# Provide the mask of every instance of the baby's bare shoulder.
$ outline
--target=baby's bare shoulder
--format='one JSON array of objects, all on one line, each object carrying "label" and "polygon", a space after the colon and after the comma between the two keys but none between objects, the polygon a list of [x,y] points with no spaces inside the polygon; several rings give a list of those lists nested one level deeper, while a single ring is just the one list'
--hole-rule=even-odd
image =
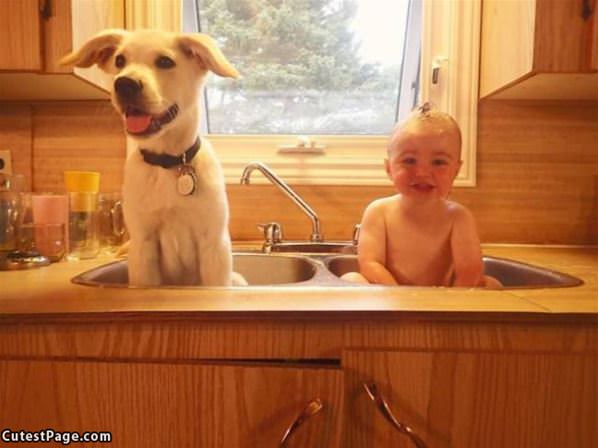
[{"label": "baby's bare shoulder", "polygon": [[394,196],[385,197],[376,199],[369,204],[366,208],[365,213],[379,213],[391,206],[397,203],[399,199],[399,195],[392,195]]},{"label": "baby's bare shoulder", "polygon": [[475,221],[474,217],[472,213],[468,208],[461,204],[453,201],[446,201],[447,211],[450,217],[453,222],[470,223]]},{"label": "baby's bare shoulder", "polygon": [[447,201],[449,200],[445,201],[447,212],[454,215],[472,214],[471,213],[468,208],[461,204],[457,202],[453,201]]},{"label": "baby's bare shoulder", "polygon": [[379,198],[371,202],[370,205],[371,206],[378,208],[379,207],[388,207],[388,206],[397,204],[400,200],[400,195],[396,194],[398,195],[395,195]]},{"label": "baby's bare shoulder", "polygon": [[398,199],[396,194],[395,196],[379,198],[371,202],[366,208],[363,214],[362,221],[362,226],[368,227],[369,226],[377,226],[384,225],[389,214],[392,214],[392,210]]}]

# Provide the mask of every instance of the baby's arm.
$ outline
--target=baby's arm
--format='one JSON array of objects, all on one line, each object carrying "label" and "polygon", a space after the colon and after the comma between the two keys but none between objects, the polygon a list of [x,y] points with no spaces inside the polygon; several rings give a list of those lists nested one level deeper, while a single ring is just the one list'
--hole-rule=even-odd
[{"label": "baby's arm", "polygon": [[482,280],[483,272],[483,266],[480,242],[475,221],[473,216],[469,210],[460,205],[456,204],[453,227],[451,235],[451,247],[455,271],[455,277],[454,286],[467,286],[471,287],[478,286]]},{"label": "baby's arm", "polygon": [[360,229],[358,248],[358,258],[360,269],[360,273],[371,283],[386,285],[398,285],[393,276],[385,267],[386,257],[386,234],[384,216],[385,204],[380,199],[371,203],[366,209],[363,216]]}]

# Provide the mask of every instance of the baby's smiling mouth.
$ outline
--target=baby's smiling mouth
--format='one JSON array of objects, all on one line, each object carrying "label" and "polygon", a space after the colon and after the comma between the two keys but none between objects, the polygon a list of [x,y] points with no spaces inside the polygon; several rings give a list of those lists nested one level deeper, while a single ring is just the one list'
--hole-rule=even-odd
[{"label": "baby's smiling mouth", "polygon": [[424,193],[429,192],[435,189],[435,185],[430,184],[425,182],[415,182],[410,184],[410,187],[415,190],[419,192],[423,192]]}]

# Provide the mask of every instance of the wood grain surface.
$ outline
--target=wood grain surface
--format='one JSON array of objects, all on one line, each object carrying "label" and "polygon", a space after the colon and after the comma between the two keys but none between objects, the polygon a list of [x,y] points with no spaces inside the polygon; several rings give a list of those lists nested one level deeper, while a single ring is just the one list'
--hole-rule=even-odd
[{"label": "wood grain surface", "polygon": [[[451,197],[470,208],[476,217],[482,242],[536,243],[541,244],[598,244],[598,146],[598,106],[596,102],[483,101],[479,110],[478,151],[478,176],[476,188],[456,188]],[[105,191],[120,191],[125,153],[125,139],[119,118],[105,102],[68,102],[64,103],[38,103],[33,106],[33,117],[27,118],[29,109],[13,104],[2,104],[2,116],[14,117],[12,121],[0,128],[0,135],[13,134],[17,122],[20,129],[31,119],[34,154],[18,152],[17,159],[21,167],[33,164],[34,189],[38,191],[62,191],[62,170],[67,169],[99,170],[102,174],[101,189]],[[282,223],[286,239],[306,239],[310,232],[310,223],[307,217],[272,185],[227,185],[231,210],[230,230],[235,240],[255,240],[263,237],[255,225],[260,222],[277,221]],[[353,227],[359,220],[366,205],[376,197],[394,194],[391,185],[387,187],[309,186],[293,186],[320,216],[326,239],[350,239]],[[34,158],[28,162],[19,159]]]},{"label": "wood grain surface", "polygon": [[[533,69],[535,15],[536,0],[521,1],[485,0],[482,4],[482,19],[480,63],[480,96],[483,97],[490,94],[516,79],[522,78]],[[509,60],[508,64],[503,62]],[[505,30],[510,30],[506,34]]]},{"label": "wood grain surface", "polygon": [[598,427],[596,423],[596,392],[598,388],[598,377],[592,374],[598,367],[598,355],[492,353],[402,351],[348,352],[343,355],[346,386],[346,419],[355,423],[346,426],[343,447],[412,447],[407,437],[396,430],[383,418],[363,391],[362,382],[374,382],[400,422],[408,426],[431,447],[440,448],[564,447],[593,447],[598,441]]},{"label": "wood grain surface", "polygon": [[110,104],[105,102],[82,102],[69,104],[53,103],[34,107],[33,118],[34,133],[33,152],[33,187],[35,191],[51,191],[64,192],[63,171],[70,170],[100,171],[100,190],[105,192],[120,191],[122,180],[125,151],[125,139],[120,118],[114,111]]},{"label": "wood grain surface", "polygon": [[598,353],[598,330],[595,319],[549,319],[545,316],[532,318],[494,318],[490,315],[464,317],[417,315],[361,317],[339,315],[333,320],[317,315],[310,318],[275,319],[249,315],[244,318],[191,318],[188,312],[187,318],[172,319],[167,316],[156,316],[148,322],[148,317],[108,319],[97,322],[101,317],[72,316],[68,319],[57,319],[53,322],[43,322],[43,316],[36,316],[35,321],[22,319],[18,323],[0,322],[0,358],[11,359],[99,360],[127,362],[133,360],[143,362],[158,360],[175,362],[205,359],[227,359],[231,360],[254,359],[338,359],[344,349],[389,349],[400,347],[410,350],[514,351],[524,353],[542,352],[549,353]]},{"label": "wood grain surface", "polygon": [[0,46],[0,70],[14,70],[37,71],[42,69],[42,51],[41,20],[39,13],[39,0],[0,0],[0,29],[3,42]]},{"label": "wood grain surface", "polygon": [[0,103],[0,149],[10,151],[12,160],[13,173],[25,175],[28,190],[32,190],[33,166],[33,159],[32,150],[33,138],[32,134],[33,132],[31,106],[26,104],[11,105],[10,107],[3,107]]},{"label": "wood grain surface", "polygon": [[52,14],[47,20],[42,21],[43,38],[44,48],[44,71],[50,73],[72,73],[72,68],[59,65],[60,59],[72,50],[72,22],[71,6],[72,0],[52,0],[51,4]]},{"label": "wood grain surface", "polygon": [[342,403],[342,373],[338,369],[280,366],[205,364],[113,363],[38,361],[1,361],[0,366],[0,400],[11,405],[2,407],[0,418],[5,428],[33,430],[52,428],[57,431],[111,431],[111,446],[123,448],[148,447],[197,447],[248,448],[277,446],[286,429],[310,400],[320,398],[324,404],[323,410],[304,423],[291,438],[289,447],[304,446],[326,448],[339,446]]},{"label": "wood grain surface", "polygon": [[536,0],[536,22],[534,48],[534,69],[538,72],[587,72],[590,68],[591,42],[592,25],[591,21],[584,21],[581,15],[583,2],[556,0]]}]

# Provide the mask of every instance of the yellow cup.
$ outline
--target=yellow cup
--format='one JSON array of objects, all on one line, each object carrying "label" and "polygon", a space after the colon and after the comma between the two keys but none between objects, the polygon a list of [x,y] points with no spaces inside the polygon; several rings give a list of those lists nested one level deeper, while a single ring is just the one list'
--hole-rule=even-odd
[{"label": "yellow cup", "polygon": [[92,212],[96,211],[97,206],[98,194],[93,192],[69,192],[69,210],[72,212]]},{"label": "yellow cup", "polygon": [[86,192],[97,193],[99,190],[100,176],[100,172],[82,171],[64,171],[64,179],[67,192]]}]

